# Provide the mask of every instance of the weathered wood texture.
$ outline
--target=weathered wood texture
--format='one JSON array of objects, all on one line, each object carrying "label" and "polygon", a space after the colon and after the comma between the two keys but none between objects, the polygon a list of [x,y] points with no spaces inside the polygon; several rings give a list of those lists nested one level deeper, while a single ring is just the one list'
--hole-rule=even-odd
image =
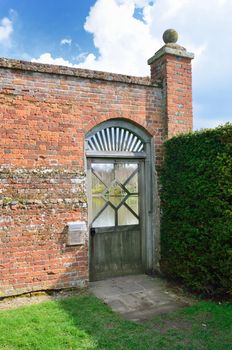
[{"label": "weathered wood texture", "polygon": [[133,225],[129,226],[123,226],[115,228],[95,228],[96,232],[94,236],[91,237],[90,244],[91,264],[90,268],[91,274],[90,278],[92,281],[99,280],[109,277],[120,276],[129,274],[142,272],[143,270],[141,258],[141,234],[139,225]]}]

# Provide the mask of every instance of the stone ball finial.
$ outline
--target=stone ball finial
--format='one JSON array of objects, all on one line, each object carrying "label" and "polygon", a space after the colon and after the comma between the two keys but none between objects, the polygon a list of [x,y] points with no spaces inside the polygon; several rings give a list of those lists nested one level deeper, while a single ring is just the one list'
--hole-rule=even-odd
[{"label": "stone ball finial", "polygon": [[176,43],[178,39],[178,34],[176,30],[172,29],[167,29],[163,34],[163,42],[164,40],[165,44],[172,43]]}]

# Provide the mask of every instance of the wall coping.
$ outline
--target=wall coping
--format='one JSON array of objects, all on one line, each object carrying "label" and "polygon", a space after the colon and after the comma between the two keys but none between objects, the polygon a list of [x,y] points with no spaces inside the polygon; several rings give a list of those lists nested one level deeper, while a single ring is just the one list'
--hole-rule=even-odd
[{"label": "wall coping", "polygon": [[20,60],[5,58],[0,58],[0,68],[12,69],[16,70],[29,71],[39,73],[46,73],[50,74],[63,75],[77,77],[87,79],[94,79],[107,81],[114,82],[118,82],[130,84],[134,84],[138,85],[158,87],[158,85],[151,82],[150,77],[143,77],[119,74],[107,72],[86,69],[69,67],[65,66],[57,65],[45,64]]},{"label": "wall coping", "polygon": [[177,44],[173,43],[169,43],[165,45],[160,49],[147,61],[148,65],[150,65],[154,63],[155,61],[161,57],[166,54],[177,56],[190,59],[190,60],[194,58],[194,54],[190,52],[186,52],[188,51],[183,47]]}]

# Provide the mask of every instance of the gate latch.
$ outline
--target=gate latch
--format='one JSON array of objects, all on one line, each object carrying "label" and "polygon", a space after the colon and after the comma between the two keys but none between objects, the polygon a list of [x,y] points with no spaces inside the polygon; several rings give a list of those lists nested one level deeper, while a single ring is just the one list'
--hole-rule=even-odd
[{"label": "gate latch", "polygon": [[96,229],[92,227],[90,229],[90,235],[93,237],[96,233]]}]

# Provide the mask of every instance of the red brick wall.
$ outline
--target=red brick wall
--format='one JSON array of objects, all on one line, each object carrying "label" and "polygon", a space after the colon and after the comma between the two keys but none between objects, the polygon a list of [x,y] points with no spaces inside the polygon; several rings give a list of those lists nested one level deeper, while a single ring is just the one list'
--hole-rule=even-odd
[{"label": "red brick wall", "polygon": [[11,295],[33,290],[72,287],[85,284],[88,279],[88,236],[84,245],[71,247],[66,246],[67,238],[66,222],[87,219],[87,207],[85,190],[84,143],[85,134],[96,125],[105,120],[116,118],[125,118],[147,129],[154,138],[156,149],[156,163],[161,162],[161,148],[164,135],[164,124],[162,108],[162,90],[151,84],[149,78],[140,78],[83,70],[15,61],[1,59],[0,64],[0,144],[0,211],[0,295]]},{"label": "red brick wall", "polygon": [[[168,138],[172,137],[180,133],[190,132],[192,129],[192,83],[191,60],[194,56],[192,54],[188,54],[184,48],[176,44],[169,46],[181,54],[177,55],[165,53],[159,57],[155,57],[151,65],[151,78],[153,82],[157,82],[162,86],[164,97],[163,104],[165,112],[165,125],[166,133]],[[164,51],[168,45],[163,48]],[[191,57],[183,57],[188,55]]]}]

